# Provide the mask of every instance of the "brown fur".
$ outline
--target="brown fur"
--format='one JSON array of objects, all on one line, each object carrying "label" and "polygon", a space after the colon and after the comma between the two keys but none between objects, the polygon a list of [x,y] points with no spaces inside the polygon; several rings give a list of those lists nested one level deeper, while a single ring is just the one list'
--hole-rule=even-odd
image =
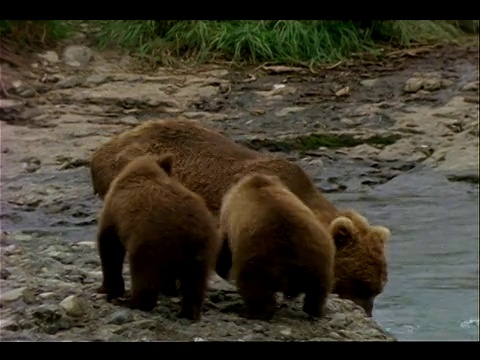
[{"label": "brown fur", "polygon": [[182,298],[181,310],[179,316],[197,320],[201,318],[201,308],[205,295],[209,273],[213,270],[220,243],[216,225],[202,198],[189,190],[172,178],[173,155],[165,154],[160,156],[138,156],[132,160],[127,156],[119,161],[126,164],[112,182],[110,188],[105,197],[104,206],[100,215],[97,242],[102,265],[103,284],[97,291],[107,293],[108,300],[123,296],[125,290],[122,270],[125,254],[128,256],[132,286],[130,303],[131,307],[147,311],[152,310],[156,303],[158,292],[170,294],[175,293],[178,279]]},{"label": "brown fur", "polygon": [[232,277],[245,303],[247,317],[268,320],[273,317],[276,305],[275,293],[295,289],[296,294],[305,293],[303,310],[312,317],[322,317],[328,295],[332,288],[334,279],[334,258],[335,248],[330,234],[316,218],[312,211],[281,183],[279,177],[260,174],[253,174],[245,176],[229,189],[225,195],[220,212],[220,232],[230,245],[232,252]]},{"label": "brown fur", "polygon": [[364,308],[368,316],[372,316],[375,297],[381,293],[388,279],[387,263],[385,252],[385,246],[391,235],[388,228],[381,226],[371,226],[365,218],[353,210],[345,210],[340,212],[338,217],[330,223],[330,231],[334,239],[337,251],[335,271],[336,282],[335,291],[340,297],[349,299]]},{"label": "brown fur", "polygon": [[[91,170],[94,191],[103,197],[110,183],[119,170],[115,160],[118,153],[123,152],[133,154],[137,151],[156,154],[170,152],[175,155],[175,175],[189,189],[203,196],[213,215],[218,216],[223,194],[243,175],[256,172],[278,176],[283,183],[302,201],[315,212],[322,224],[329,226],[333,220],[339,216],[339,211],[316,187],[312,180],[299,165],[282,157],[258,152],[242,146],[215,130],[204,127],[198,121],[176,120],[153,120],[144,123],[115,137],[98,149],[92,157]],[[384,241],[377,241],[366,232],[359,233],[362,238],[350,241],[345,238],[341,250],[336,254],[336,280],[341,286],[332,291],[342,296],[347,293],[344,289],[349,287],[355,296],[347,295],[363,306],[375,293],[365,294],[363,290],[356,294],[356,282],[367,282],[370,289],[382,289],[387,274],[387,270],[383,247]],[[217,271],[221,277],[227,277],[231,264],[231,256],[228,244],[223,243],[217,264]],[[364,266],[363,272],[358,270],[359,266]]]}]

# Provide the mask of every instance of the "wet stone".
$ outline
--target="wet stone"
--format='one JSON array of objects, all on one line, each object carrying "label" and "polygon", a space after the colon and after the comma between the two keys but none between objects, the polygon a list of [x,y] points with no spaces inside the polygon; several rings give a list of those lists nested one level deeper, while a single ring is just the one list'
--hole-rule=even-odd
[{"label": "wet stone", "polygon": [[133,322],[134,318],[131,311],[127,309],[123,309],[115,312],[108,317],[106,321],[109,324],[121,325],[123,324]]}]

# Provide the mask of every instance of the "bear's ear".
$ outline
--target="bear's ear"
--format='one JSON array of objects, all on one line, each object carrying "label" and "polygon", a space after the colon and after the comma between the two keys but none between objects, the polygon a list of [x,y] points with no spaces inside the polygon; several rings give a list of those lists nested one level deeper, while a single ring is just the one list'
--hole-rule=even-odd
[{"label": "bear's ear", "polygon": [[372,226],[371,228],[371,232],[372,236],[373,236],[384,245],[388,242],[391,236],[391,231],[387,228],[386,227],[377,225],[378,226]]},{"label": "bear's ear", "polygon": [[356,233],[357,231],[353,222],[348,218],[343,216],[339,216],[332,221],[330,225],[330,234],[332,235],[336,248],[340,249],[344,247],[350,243],[356,240]]},{"label": "bear's ear", "polygon": [[356,211],[352,209],[346,209],[339,212],[339,216],[344,216],[352,220],[352,221],[355,225],[359,231],[365,232],[369,231],[370,227],[370,225],[367,219]]},{"label": "bear's ear", "polygon": [[166,153],[158,156],[156,161],[159,166],[166,172],[168,176],[172,176],[173,169],[174,155],[171,153]]}]

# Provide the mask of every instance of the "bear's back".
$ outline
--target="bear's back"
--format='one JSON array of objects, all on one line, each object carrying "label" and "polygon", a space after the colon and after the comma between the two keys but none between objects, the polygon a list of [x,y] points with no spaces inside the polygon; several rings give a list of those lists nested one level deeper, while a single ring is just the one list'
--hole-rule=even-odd
[{"label": "bear's back", "polygon": [[129,132],[122,134],[119,138],[126,143],[130,143],[134,139],[146,143],[151,144],[153,150],[157,151],[161,148],[173,152],[178,158],[178,155],[189,155],[200,154],[204,157],[214,157],[219,158],[230,157],[238,160],[255,158],[258,153],[237,143],[228,137],[223,135],[218,131],[204,127],[197,122],[185,120],[157,120],[147,122],[141,125]]},{"label": "bear's back", "polygon": [[328,268],[333,266],[334,249],[333,240],[321,223],[317,221],[314,213],[283,185],[269,186],[259,189],[250,189],[245,192],[240,191],[228,200],[232,202],[229,215],[229,239],[233,254],[232,276],[236,277],[246,264],[260,264],[274,278],[278,279],[282,278],[296,269],[302,273],[308,274],[317,273],[320,268]]},{"label": "bear's back", "polygon": [[133,182],[120,188],[115,188],[109,196],[108,207],[113,212],[120,238],[126,239],[133,237],[140,239],[144,242],[156,241],[164,236],[190,242],[195,241],[201,242],[210,236],[215,224],[203,200],[174,180],[160,181],[153,179],[147,179],[142,181]]},{"label": "bear's back", "polygon": [[234,187],[231,195],[226,197],[225,201],[231,202],[226,204],[225,213],[229,218],[222,220],[231,222],[227,225],[233,233],[232,246],[237,247],[241,241],[243,246],[250,247],[259,245],[267,257],[269,252],[273,252],[290,256],[301,256],[294,253],[307,251],[319,247],[323,247],[325,242],[330,243],[331,239],[325,229],[317,220],[314,213],[294,194],[285,186],[281,183],[259,188],[254,188],[244,184]]}]

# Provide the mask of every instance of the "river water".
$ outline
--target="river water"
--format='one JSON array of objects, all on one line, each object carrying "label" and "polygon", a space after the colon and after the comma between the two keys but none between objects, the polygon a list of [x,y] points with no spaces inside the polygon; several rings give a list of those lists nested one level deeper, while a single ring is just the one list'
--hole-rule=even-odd
[{"label": "river water", "polygon": [[393,234],[388,246],[389,272],[389,281],[383,293],[378,297],[373,317],[385,328],[401,340],[415,341],[428,340],[436,341],[455,340],[478,340],[479,332],[479,197],[478,184],[458,183],[450,182],[443,176],[430,170],[423,170],[403,174],[367,193],[332,193],[327,196],[338,206],[351,206],[366,215],[372,222],[388,226]]}]

